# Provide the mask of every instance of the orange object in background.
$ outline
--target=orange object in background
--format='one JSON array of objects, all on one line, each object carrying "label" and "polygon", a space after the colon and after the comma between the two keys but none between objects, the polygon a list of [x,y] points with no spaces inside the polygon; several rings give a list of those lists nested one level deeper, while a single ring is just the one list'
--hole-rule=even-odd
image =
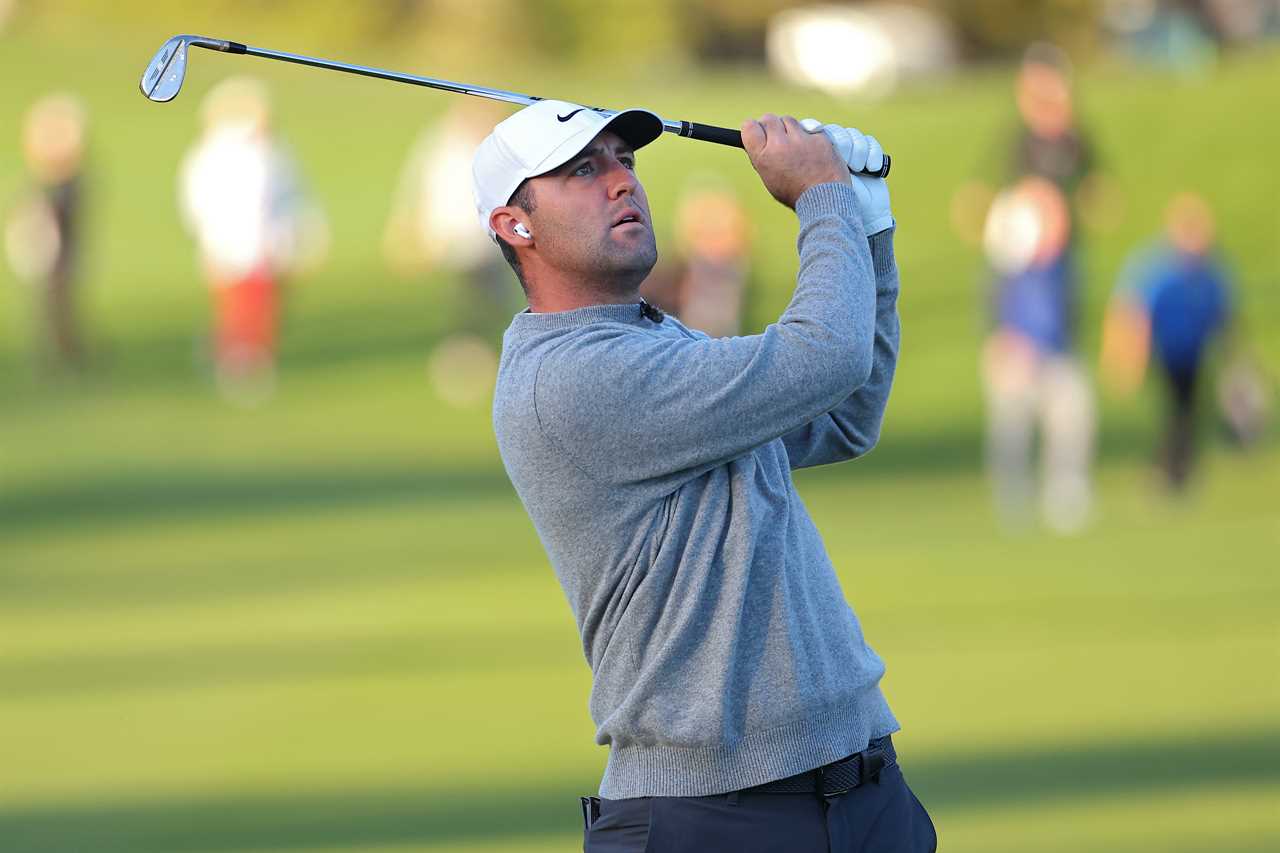
[{"label": "orange object in background", "polygon": [[216,355],[219,364],[237,364],[247,366],[272,359],[276,344],[279,309],[276,279],[264,264],[242,278],[214,288],[216,311],[215,327]]}]

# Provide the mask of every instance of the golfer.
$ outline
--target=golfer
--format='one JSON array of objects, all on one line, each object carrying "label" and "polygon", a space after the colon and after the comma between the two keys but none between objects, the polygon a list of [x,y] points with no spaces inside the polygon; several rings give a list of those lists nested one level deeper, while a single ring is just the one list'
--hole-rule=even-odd
[{"label": "golfer", "polygon": [[770,194],[798,214],[799,271],[793,298],[782,316],[760,335],[711,339],[644,303],[637,293],[658,258],[649,204],[636,168],[636,152],[663,132],[659,117],[638,109],[607,117],[576,104],[543,100],[502,121],[481,144],[474,158],[474,187],[480,218],[517,274],[529,302],[505,333],[494,403],[494,422],[502,458],[568,597],[593,674],[590,711],[609,756],[598,796],[582,798],[587,853],[638,851],[927,851],[937,845],[932,824],[903,779],[889,735],[899,727],[879,688],[885,665],[864,640],[816,529],[792,483],[791,469],[850,460],[870,450],[877,439],[895,367],[898,336],[892,214],[884,180],[850,176],[850,171],[881,164],[881,146],[855,130],[769,114],[741,126],[746,153]]}]

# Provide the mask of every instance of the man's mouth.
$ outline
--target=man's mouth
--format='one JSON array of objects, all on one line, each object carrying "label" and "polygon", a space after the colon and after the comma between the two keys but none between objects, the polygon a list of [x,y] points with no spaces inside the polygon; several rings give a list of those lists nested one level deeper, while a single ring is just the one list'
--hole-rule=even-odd
[{"label": "man's mouth", "polygon": [[611,227],[615,228],[631,224],[644,225],[643,217],[638,213],[627,213],[617,218]]}]

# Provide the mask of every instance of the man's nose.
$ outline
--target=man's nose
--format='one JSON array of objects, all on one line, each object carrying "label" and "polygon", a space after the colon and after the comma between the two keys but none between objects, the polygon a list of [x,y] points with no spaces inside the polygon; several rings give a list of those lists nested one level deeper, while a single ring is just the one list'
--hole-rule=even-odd
[{"label": "man's nose", "polygon": [[633,194],[639,185],[634,172],[621,163],[618,159],[614,158],[611,162],[608,177],[609,198],[615,199],[627,194]]}]

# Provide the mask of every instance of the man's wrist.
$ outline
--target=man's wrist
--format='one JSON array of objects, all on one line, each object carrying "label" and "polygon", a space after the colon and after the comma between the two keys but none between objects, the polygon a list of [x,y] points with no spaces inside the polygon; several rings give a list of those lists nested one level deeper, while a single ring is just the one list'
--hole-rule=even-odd
[{"label": "man's wrist", "polygon": [[896,262],[894,251],[894,237],[897,228],[892,226],[867,237],[877,286],[877,294],[883,295],[896,291],[898,282]]},{"label": "man's wrist", "polygon": [[858,223],[858,230],[862,232],[862,217],[855,192],[849,183],[844,181],[831,182],[816,184],[806,189],[796,201],[795,210],[802,223],[823,215],[835,214],[848,221]]}]

